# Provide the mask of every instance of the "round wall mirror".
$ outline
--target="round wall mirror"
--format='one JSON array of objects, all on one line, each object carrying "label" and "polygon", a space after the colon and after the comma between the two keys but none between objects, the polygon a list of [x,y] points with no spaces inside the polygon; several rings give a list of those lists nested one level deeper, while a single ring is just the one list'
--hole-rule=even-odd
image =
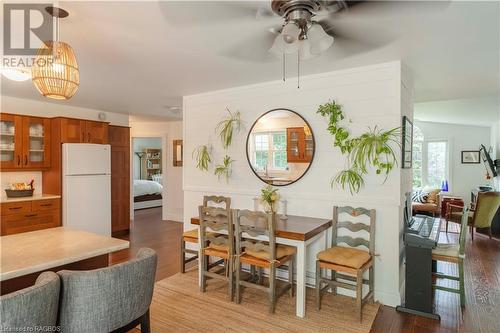
[{"label": "round wall mirror", "polygon": [[313,134],[311,128],[305,119],[296,112],[286,109],[275,109],[267,112],[257,119],[251,128],[247,138],[247,158],[249,164],[256,176],[264,182],[276,186],[283,186],[291,184],[297,181],[306,173],[310,166],[314,157],[315,149],[315,143]]}]

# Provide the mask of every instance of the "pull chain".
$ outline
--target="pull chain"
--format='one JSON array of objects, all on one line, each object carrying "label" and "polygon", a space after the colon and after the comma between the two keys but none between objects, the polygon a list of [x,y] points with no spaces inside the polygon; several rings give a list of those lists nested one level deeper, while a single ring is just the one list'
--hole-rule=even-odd
[{"label": "pull chain", "polygon": [[300,89],[300,54],[301,53],[297,52],[297,89]]},{"label": "pull chain", "polygon": [[282,60],[283,64],[283,82],[287,81],[286,80],[286,57],[284,52],[283,55],[283,62]]}]

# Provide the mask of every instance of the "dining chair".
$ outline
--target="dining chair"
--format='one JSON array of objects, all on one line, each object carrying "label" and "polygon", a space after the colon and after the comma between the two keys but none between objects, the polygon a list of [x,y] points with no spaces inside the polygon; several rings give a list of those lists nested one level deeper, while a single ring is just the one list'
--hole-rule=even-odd
[{"label": "dining chair", "polygon": [[[468,210],[467,217],[467,223],[470,229],[472,242],[474,239],[474,228],[487,228],[490,240],[492,238],[491,225],[493,219],[500,206],[500,192],[480,192],[479,191],[474,209]],[[456,222],[460,222],[464,213],[463,206],[448,204],[450,221]]]},{"label": "dining chair", "polygon": [[[267,214],[263,212],[259,212],[247,210],[233,210],[232,213],[235,226],[236,249],[235,254],[235,294],[236,303],[241,303],[241,286],[262,290],[267,292],[270,305],[269,312],[274,314],[277,299],[289,290],[292,297],[293,295],[293,266],[296,248],[291,246],[276,244],[275,227],[276,229],[276,214]],[[241,279],[241,267],[243,263],[251,266],[253,273],[255,267],[259,268],[260,273],[264,269],[269,269],[269,282],[267,287],[262,285],[263,281],[261,273],[257,283],[246,281]],[[288,262],[288,283],[277,294],[276,287],[276,272],[277,268],[282,266]],[[254,237],[264,237],[266,241],[255,240]]]},{"label": "dining chair", "polygon": [[152,300],[157,262],[157,255],[154,250],[147,248],[141,248],[135,258],[127,262],[118,264],[108,267],[86,271],[75,271],[63,270],[58,272],[61,279],[61,295],[59,313],[59,323],[61,332],[70,333],[88,333],[127,332],[140,324],[142,332],[150,332],[149,308]]},{"label": "dining chair", "polygon": [[0,298],[0,331],[5,332],[18,332],[22,330],[26,332],[35,332],[43,328],[50,330],[56,331],[60,286],[60,280],[58,275],[53,272],[44,272],[38,276],[34,285],[2,296]]},{"label": "dining chair", "polygon": [[[200,268],[201,283],[200,288],[202,292],[206,292],[207,278],[223,280],[228,282],[229,290],[229,297],[232,302],[233,298],[233,267],[234,245],[234,231],[232,219],[230,211],[230,198],[219,196],[204,197],[204,205],[199,207],[199,217],[200,225],[199,229],[200,241]],[[211,257],[222,259],[224,263],[224,274],[222,274],[218,265],[210,265],[209,258]],[[205,204],[210,201],[221,204],[225,202],[225,207],[210,207]],[[210,270],[215,266],[216,270]]]},{"label": "dining chair", "polygon": [[465,296],[464,273],[465,247],[468,219],[468,209],[463,207],[462,217],[459,240],[458,244],[438,244],[435,249],[432,250],[432,260],[448,262],[457,264],[459,273],[458,276],[447,275],[442,273],[432,273],[437,278],[451,280],[459,282],[459,289],[441,286],[435,283],[433,284],[433,288],[437,290],[441,290],[449,292],[458,293],[460,296],[460,303],[463,308],[465,305]]},{"label": "dining chair", "polygon": [[[332,289],[334,296],[337,292],[337,287],[353,290],[356,294],[356,305],[360,323],[362,320],[362,307],[365,302],[369,300],[373,303],[374,295],[375,218],[376,213],[374,209],[368,209],[359,207],[355,208],[349,206],[341,207],[334,206],[333,210],[332,237],[331,247],[317,254],[316,267],[316,303],[319,311],[321,307],[322,294],[330,288]],[[343,212],[354,218],[366,215],[369,219],[369,224],[361,222],[344,221],[340,221],[339,217]],[[331,270],[331,278],[322,275],[322,269]],[[367,284],[369,288],[367,295],[363,298],[363,284]],[[361,236],[357,233],[367,233],[369,237],[359,237],[353,238],[354,234]],[[364,273],[368,270],[368,280],[364,279]],[[349,231],[342,230],[342,235],[339,236],[339,229],[345,229]],[[359,246],[366,248],[366,250],[358,248]],[[327,285],[322,286],[323,282]]]},{"label": "dining chair", "polygon": [[[181,273],[185,273],[185,269],[187,264],[198,259],[199,254],[198,250],[186,248],[186,243],[198,244],[198,227],[184,232],[181,239],[181,248],[180,255],[181,269]],[[203,207],[207,207],[211,204],[219,204],[224,203],[226,208],[230,211],[230,207],[231,199],[221,196],[204,196],[203,201]],[[190,258],[186,258],[186,254],[191,254]],[[218,262],[211,265],[213,266],[218,264]]]}]

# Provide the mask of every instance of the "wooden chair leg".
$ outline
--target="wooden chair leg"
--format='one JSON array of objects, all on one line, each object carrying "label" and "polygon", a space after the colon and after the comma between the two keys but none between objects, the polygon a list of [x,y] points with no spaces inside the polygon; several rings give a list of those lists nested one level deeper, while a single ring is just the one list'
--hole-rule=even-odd
[{"label": "wooden chair leg", "polygon": [[[331,273],[331,279],[332,281],[336,281],[336,271],[332,270]],[[333,295],[337,295],[337,286],[334,286],[331,288],[332,292]]]},{"label": "wooden chair leg", "polygon": [[185,241],[183,240],[181,240],[181,250],[180,257],[181,269],[181,273],[185,273]]},{"label": "wooden chair leg", "polygon": [[321,271],[320,264],[319,260],[316,260],[316,270],[315,285],[316,301],[316,305],[318,310],[321,310]]},{"label": "wooden chair leg", "polygon": [[463,260],[460,260],[458,264],[459,272],[459,280],[460,298],[460,302],[462,307],[466,306],[465,305],[465,293],[464,274],[464,265]]},{"label": "wooden chair leg", "polygon": [[264,283],[263,276],[263,269],[262,267],[258,267],[258,273],[257,271],[258,277],[258,284],[262,284],[261,285]]},{"label": "wooden chair leg", "polygon": [[290,296],[293,297],[294,295],[293,281],[294,263],[294,259],[293,256],[290,260],[288,268],[289,279],[290,289]]},{"label": "wooden chair leg", "polygon": [[357,275],[356,284],[356,302],[359,319],[360,323],[362,322],[362,294],[363,276],[362,271],[358,271]]},{"label": "wooden chair leg", "polygon": [[447,219],[446,222],[445,232],[448,233],[448,225],[449,221]]},{"label": "wooden chair leg", "polygon": [[140,325],[141,327],[141,332],[144,333],[150,333],[150,321],[149,308],[148,311],[142,316]]},{"label": "wooden chair leg", "polygon": [[230,301],[233,301],[234,297],[234,266],[234,259],[231,257],[227,260],[228,264],[227,271],[228,273],[227,278],[228,276],[229,292]]},{"label": "wooden chair leg", "polygon": [[489,239],[492,239],[492,230],[490,226],[488,229]]},{"label": "wooden chair leg", "polygon": [[373,304],[374,302],[374,268],[373,266],[369,268],[369,291],[372,292],[370,299],[370,304]]},{"label": "wooden chair leg", "polygon": [[207,269],[208,264],[207,260],[207,256],[202,253],[200,253],[201,255],[200,261],[201,259],[200,267],[201,271],[202,269],[201,276],[201,283],[200,288],[201,292],[205,292],[206,290],[206,279],[205,272]]},{"label": "wooden chair leg", "polygon": [[269,311],[272,315],[275,311],[276,299],[276,294],[275,290],[276,284],[276,270],[275,265],[273,262],[270,266],[269,271],[269,300],[270,304]]},{"label": "wooden chair leg", "polygon": [[235,301],[238,305],[239,304],[241,300],[240,287],[240,279],[241,265],[239,257],[236,257],[235,260]]},{"label": "wooden chair leg", "polygon": [[471,239],[473,242],[474,238],[474,228],[475,227],[471,226]]}]

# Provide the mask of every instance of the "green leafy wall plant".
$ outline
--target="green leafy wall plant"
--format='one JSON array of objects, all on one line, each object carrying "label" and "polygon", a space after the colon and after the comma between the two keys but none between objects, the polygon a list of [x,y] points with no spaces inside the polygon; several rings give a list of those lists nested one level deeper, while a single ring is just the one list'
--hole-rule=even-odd
[{"label": "green leafy wall plant", "polygon": [[208,145],[199,145],[193,152],[193,158],[196,154],[196,168],[197,168],[202,171],[208,171],[211,162],[210,149]]},{"label": "green leafy wall plant", "polygon": [[222,144],[223,148],[226,149],[231,145],[233,137],[234,132],[238,133],[241,129],[241,125],[242,123],[241,119],[240,112],[238,111],[234,113],[229,110],[229,108],[226,108],[228,115],[222,120],[218,123],[215,130],[219,134]]},{"label": "green leafy wall plant", "polygon": [[223,160],[223,163],[221,164],[216,165],[214,172],[214,174],[218,177],[219,181],[221,177],[224,176],[226,180],[226,182],[228,181],[231,174],[232,168],[232,162],[234,162],[234,160],[232,160],[230,156],[226,155],[225,156]]},{"label": "green leafy wall plant", "polygon": [[342,189],[348,188],[351,194],[358,193],[365,183],[364,178],[373,166],[377,174],[385,174],[384,182],[386,181],[389,174],[397,163],[396,155],[393,146],[400,146],[400,127],[389,130],[384,130],[380,129],[376,126],[372,129],[358,137],[352,137],[346,127],[342,126],[345,116],[342,109],[342,106],[334,100],[319,106],[317,113],[327,118],[329,122],[327,129],[334,138],[334,146],[339,148],[344,155],[347,155],[347,161],[348,167],[337,174],[331,181],[331,186],[340,185]]}]

